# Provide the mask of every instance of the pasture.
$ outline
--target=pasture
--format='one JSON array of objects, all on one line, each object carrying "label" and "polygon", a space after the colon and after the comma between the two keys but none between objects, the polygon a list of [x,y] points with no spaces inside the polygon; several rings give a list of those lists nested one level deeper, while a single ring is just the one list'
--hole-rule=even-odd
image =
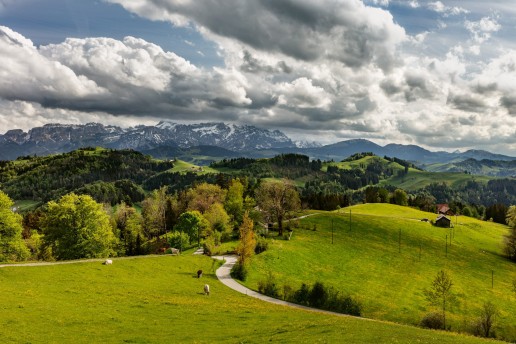
[{"label": "pasture", "polygon": [[[300,220],[300,228],[295,229],[291,241],[275,240],[269,246],[269,250],[254,257],[246,285],[254,290],[271,272],[280,288],[286,284],[296,289],[303,283],[321,282],[356,297],[363,304],[363,316],[373,318],[417,325],[425,314],[438,308],[431,307],[425,299],[424,289],[429,288],[438,271],[443,269],[449,272],[454,284],[452,291],[456,294],[458,302],[446,313],[453,330],[465,331],[476,318],[484,301],[492,301],[500,311],[495,327],[496,335],[516,341],[516,295],[513,291],[512,282],[516,277],[516,265],[502,257],[502,238],[508,227],[464,217],[453,218],[453,223],[458,222],[454,229],[437,228],[426,222],[421,222],[422,218],[435,219],[436,215],[388,204],[365,204],[343,209],[339,212],[325,212]],[[332,240],[332,221],[333,225],[333,245]],[[349,213],[351,209],[351,227]]]},{"label": "pasture", "polygon": [[[181,343],[254,343],[273,342],[312,343],[316,342],[331,343],[376,343],[380,342],[403,343],[486,343],[481,339],[450,333],[424,330],[395,324],[321,314],[273,305],[234,292],[217,281],[213,271],[219,265],[208,257],[187,255],[181,256],[140,257],[135,259],[113,259],[113,265],[102,265],[102,261],[50,266],[0,268],[0,337],[3,343]],[[203,295],[204,284],[210,284],[210,296]],[[195,272],[201,268],[204,272],[203,277],[198,279]]]}]

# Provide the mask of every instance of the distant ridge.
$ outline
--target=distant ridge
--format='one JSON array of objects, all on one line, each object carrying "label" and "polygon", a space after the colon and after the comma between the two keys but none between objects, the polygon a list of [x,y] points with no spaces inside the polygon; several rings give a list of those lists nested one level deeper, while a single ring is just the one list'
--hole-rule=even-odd
[{"label": "distant ridge", "polygon": [[[9,130],[4,135],[0,135],[0,160],[13,160],[20,156],[35,155],[45,155],[66,152],[83,147],[94,146],[117,149],[133,149],[161,158],[169,158],[188,155],[200,155],[211,157],[211,161],[218,159],[242,156],[249,157],[270,157],[283,153],[294,153],[303,154],[315,159],[339,161],[357,153],[371,152],[379,156],[395,157],[409,161],[424,168],[432,168],[431,164],[443,164],[458,163],[467,159],[501,161],[515,161],[516,157],[497,154],[481,150],[469,150],[465,152],[432,152],[416,145],[389,144],[384,147],[365,139],[353,139],[322,146],[317,143],[295,142],[281,131],[264,129],[248,125],[241,125],[213,122],[193,124],[181,124],[173,122],[163,121],[154,126],[138,126],[124,129],[116,126],[107,126],[97,123],[90,123],[82,125],[48,124],[41,127],[36,127],[26,132],[20,129]],[[210,158],[203,161],[209,162]]]}]

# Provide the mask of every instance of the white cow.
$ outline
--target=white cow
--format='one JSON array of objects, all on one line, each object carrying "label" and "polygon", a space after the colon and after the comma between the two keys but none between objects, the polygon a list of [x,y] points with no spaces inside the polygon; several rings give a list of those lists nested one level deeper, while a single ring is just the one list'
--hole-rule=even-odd
[{"label": "white cow", "polygon": [[209,297],[210,292],[210,288],[208,284],[205,284],[204,287],[204,291],[205,295],[208,295]]},{"label": "white cow", "polygon": [[110,259],[106,259],[103,263],[103,265],[112,265],[113,261]]},{"label": "white cow", "polygon": [[171,254],[175,255],[179,255],[180,254],[180,250],[176,248],[171,248]]}]

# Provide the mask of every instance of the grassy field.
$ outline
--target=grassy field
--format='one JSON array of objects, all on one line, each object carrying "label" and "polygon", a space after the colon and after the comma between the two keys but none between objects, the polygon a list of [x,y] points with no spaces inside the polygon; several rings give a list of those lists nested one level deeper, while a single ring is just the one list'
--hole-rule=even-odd
[{"label": "grassy field", "polygon": [[395,175],[385,180],[380,181],[380,185],[393,185],[409,191],[420,189],[433,183],[445,183],[453,187],[457,187],[465,185],[469,180],[483,183],[487,183],[489,180],[496,179],[493,177],[481,176],[455,172],[438,172],[440,173],[416,170],[411,168],[407,175],[401,176]]},{"label": "grassy field", "polygon": [[350,170],[354,168],[363,168],[373,162],[378,161],[387,166],[395,171],[404,170],[404,167],[399,164],[395,162],[388,161],[383,158],[376,156],[366,156],[356,160],[351,161],[331,162],[325,162],[320,170],[327,171],[328,166],[336,166],[340,169]]},{"label": "grassy field", "polygon": [[179,173],[194,172],[200,174],[214,173],[218,173],[219,172],[215,170],[208,166],[202,166],[202,167],[185,161],[179,160],[175,160],[174,163],[174,167],[168,171],[173,172],[181,172]]},{"label": "grassy field", "polygon": [[[424,218],[435,219],[436,215],[387,204],[367,204],[342,209],[340,213],[325,213],[300,220],[301,228],[295,230],[291,241],[274,240],[268,251],[255,256],[246,285],[257,290],[257,283],[271,272],[280,288],[286,283],[297,289],[302,283],[319,281],[357,297],[362,304],[364,316],[416,325],[427,312],[436,309],[429,306],[425,298],[424,289],[428,288],[439,270],[444,269],[449,272],[454,283],[453,290],[459,301],[449,312],[449,322],[454,330],[465,331],[477,315],[484,301],[491,300],[501,311],[497,320],[496,333],[502,338],[516,339],[516,295],[512,290],[512,280],[516,279],[516,264],[510,262],[501,256],[503,235],[507,233],[507,227],[463,217],[458,217],[458,223],[453,230],[453,239],[446,255],[446,236],[451,237],[451,229],[438,228],[420,220]],[[332,244],[332,219],[334,231],[334,244]],[[351,210],[351,230],[349,218],[349,210]],[[492,288],[492,272],[494,276],[494,288]],[[401,229],[401,247],[398,241]],[[311,230],[315,224],[317,231]]]},{"label": "grassy field", "polygon": [[[486,343],[481,339],[449,333],[424,330],[400,325],[327,315],[269,304],[237,293],[218,282],[213,272],[218,265],[205,256],[178,256],[146,257],[135,259],[116,259],[112,266],[104,266],[97,262],[50,266],[0,268],[0,337],[3,343],[245,343],[281,342],[304,343],[418,343]],[[201,294],[205,283],[210,283],[211,293],[209,297]],[[205,273],[201,281],[194,276],[197,269],[203,269]]]}]

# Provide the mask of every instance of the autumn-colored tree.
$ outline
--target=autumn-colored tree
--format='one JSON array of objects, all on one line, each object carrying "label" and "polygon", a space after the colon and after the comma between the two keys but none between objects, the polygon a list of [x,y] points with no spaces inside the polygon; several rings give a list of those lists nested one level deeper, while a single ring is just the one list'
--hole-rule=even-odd
[{"label": "autumn-colored tree", "polygon": [[187,210],[196,210],[203,214],[207,211],[210,206],[215,203],[224,203],[226,195],[226,191],[217,185],[206,183],[202,183],[189,190],[186,194]]},{"label": "autumn-colored tree", "polygon": [[283,235],[283,221],[289,218],[292,213],[300,209],[300,200],[299,195],[295,187],[291,184],[285,181],[278,182],[272,181],[268,181],[263,183],[255,190],[255,198],[258,206],[266,215],[271,221],[277,221],[278,225],[279,235]]},{"label": "autumn-colored tree", "polygon": [[22,216],[12,211],[12,208],[14,204],[12,200],[4,193],[0,190],[0,261],[18,261],[27,259],[29,255],[29,251],[22,238],[22,233],[23,229],[22,224]]},{"label": "autumn-colored tree", "polygon": [[78,196],[72,193],[64,196],[56,202],[52,201],[47,204],[47,210],[41,224],[44,235],[44,245],[51,248],[52,252],[56,259],[61,260],[106,257],[114,254],[114,250],[117,240],[112,230],[109,217],[105,212],[102,205],[96,202],[89,195],[84,195]]},{"label": "autumn-colored tree", "polygon": [[237,252],[239,256],[238,261],[239,265],[245,266],[254,253],[256,245],[256,240],[254,230],[254,224],[252,220],[246,211],[243,217],[243,221],[239,228],[239,232],[240,236],[239,243],[237,247]]}]

